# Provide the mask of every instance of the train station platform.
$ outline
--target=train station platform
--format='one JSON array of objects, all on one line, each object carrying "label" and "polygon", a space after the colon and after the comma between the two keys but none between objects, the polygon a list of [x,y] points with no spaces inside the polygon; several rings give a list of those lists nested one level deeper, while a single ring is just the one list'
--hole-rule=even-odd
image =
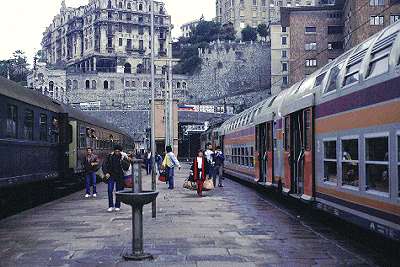
[{"label": "train station platform", "polygon": [[[301,266],[369,265],[368,261],[358,254],[356,250],[342,245],[340,240],[333,240],[318,233],[299,219],[260,196],[255,191],[235,182],[225,179],[225,187],[206,192],[204,198],[198,198],[196,193],[182,188],[183,183],[188,174],[188,165],[176,173],[176,190],[168,190],[165,184],[158,182],[159,191],[157,219],[151,219],[151,204],[144,207],[144,229],[145,251],[155,255],[155,260],[143,262],[127,262],[122,259],[121,255],[125,249],[131,249],[131,207],[123,205],[120,212],[108,213],[106,185],[101,183],[98,187],[98,198],[85,199],[82,191],[10,217],[0,221],[0,266],[192,266],[196,267],[209,266]],[[144,176],[144,189],[150,189],[150,177]]]}]

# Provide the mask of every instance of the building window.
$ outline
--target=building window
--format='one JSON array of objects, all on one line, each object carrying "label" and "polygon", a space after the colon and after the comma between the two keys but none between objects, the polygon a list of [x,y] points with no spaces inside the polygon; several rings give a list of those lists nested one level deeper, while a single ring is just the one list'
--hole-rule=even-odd
[{"label": "building window", "polygon": [[123,6],[122,2],[119,2],[119,8],[122,9],[123,7]]},{"label": "building window", "polygon": [[109,84],[108,81],[104,81],[103,86],[104,89],[108,89],[109,88]]},{"label": "building window", "polygon": [[18,112],[17,106],[8,104],[7,106],[7,110],[6,129],[6,137],[8,138],[12,138],[16,139],[17,138]]},{"label": "building window", "polygon": [[316,32],[316,27],[310,26],[309,27],[305,27],[305,33],[308,34],[315,34]]},{"label": "building window", "polygon": [[127,5],[127,9],[131,9],[132,8],[131,3],[128,2]]},{"label": "building window", "polygon": [[282,45],[287,45],[287,36],[283,36],[282,35],[281,40]]},{"label": "building window", "polygon": [[67,80],[66,84],[66,88],[67,90],[71,90],[72,88],[72,81],[71,80]]},{"label": "building window", "polygon": [[131,69],[131,64],[129,63],[125,63],[124,68],[124,73],[131,73],[132,72]]},{"label": "building window", "polygon": [[346,185],[350,186],[359,187],[359,162],[358,143],[358,139],[343,139],[342,142],[342,185]]},{"label": "building window", "polygon": [[390,24],[392,24],[398,21],[399,19],[400,21],[400,15],[390,15]]},{"label": "building window", "polygon": [[127,49],[132,49],[132,39],[127,39]]},{"label": "building window", "polygon": [[337,42],[329,42],[328,45],[328,50],[332,50],[343,49],[343,42],[339,42],[341,41]]},{"label": "building window", "polygon": [[115,85],[114,81],[110,81],[110,88],[111,90],[115,89]]},{"label": "building window", "polygon": [[182,88],[185,89],[187,88],[187,83],[186,82],[182,82]]},{"label": "building window", "polygon": [[283,76],[282,79],[282,84],[283,86],[287,86],[288,84],[288,76]]},{"label": "building window", "polygon": [[288,32],[287,31],[287,27],[283,27],[282,25],[281,31],[284,33]]},{"label": "building window", "polygon": [[139,4],[139,9],[138,7],[139,11],[143,11],[143,5],[141,4]]},{"label": "building window", "polygon": [[306,59],[306,67],[316,67],[317,65],[317,60],[315,59]]},{"label": "building window", "polygon": [[24,124],[23,133],[24,139],[31,140],[33,140],[33,134],[34,118],[34,114],[32,110],[26,109],[24,115]]},{"label": "building window", "polygon": [[389,152],[388,148],[389,140],[388,136],[381,136],[379,137],[373,137],[365,139],[366,161],[366,176],[367,190],[370,190],[388,193],[389,191]]},{"label": "building window", "polygon": [[107,41],[108,48],[112,48],[113,46],[113,40],[110,36],[110,38],[108,38],[108,43]]},{"label": "building window", "polygon": [[146,88],[147,88],[147,82],[145,81],[143,81],[143,87]]},{"label": "building window", "polygon": [[86,89],[90,89],[90,82],[91,81],[87,80],[85,82],[85,87]]},{"label": "building window", "polygon": [[123,46],[123,39],[121,38],[119,38],[119,46]]},{"label": "building window", "polygon": [[342,34],[343,32],[343,26],[328,26],[328,34]]},{"label": "building window", "polygon": [[370,6],[384,6],[385,2],[384,4],[385,0],[370,0],[369,3]]},{"label": "building window", "polygon": [[42,141],[46,141],[48,140],[48,136],[47,132],[48,124],[47,126],[48,122],[47,115],[43,114],[40,114],[40,140]]},{"label": "building window", "polygon": [[285,62],[283,62],[282,65],[282,70],[283,72],[287,72],[288,70],[288,64]]},{"label": "building window", "polygon": [[314,43],[306,43],[305,45],[305,49],[306,51],[317,50],[317,43],[313,42]]},{"label": "building window", "polygon": [[130,86],[130,81],[125,81],[125,87],[129,88]]},{"label": "building window", "polygon": [[370,25],[383,25],[384,23],[384,16],[370,16]]},{"label": "building window", "polygon": [[97,87],[97,83],[96,80],[92,80],[92,88],[94,91]]},{"label": "building window", "polygon": [[76,90],[78,89],[78,81],[77,80],[73,80],[73,89]]},{"label": "building window", "polygon": [[324,156],[323,160],[324,168],[324,181],[327,182],[337,183],[337,161],[336,144],[336,140],[330,140],[328,141],[324,141]]},{"label": "building window", "polygon": [[281,57],[285,59],[287,58],[287,50],[282,50],[281,53]]}]

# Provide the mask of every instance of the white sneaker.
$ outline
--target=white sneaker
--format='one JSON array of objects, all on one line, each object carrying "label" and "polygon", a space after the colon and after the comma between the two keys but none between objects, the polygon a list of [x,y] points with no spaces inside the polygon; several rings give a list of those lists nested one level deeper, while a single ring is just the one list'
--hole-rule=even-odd
[{"label": "white sneaker", "polygon": [[93,197],[96,198],[97,196],[97,194],[93,194]]},{"label": "white sneaker", "polygon": [[120,208],[115,208],[115,211],[118,211],[116,212],[120,211]]},{"label": "white sneaker", "polygon": [[85,198],[89,198],[90,196],[91,195],[87,194],[86,193]]},{"label": "white sneaker", "polygon": [[111,207],[107,209],[108,212],[112,212],[113,210],[113,208]]}]

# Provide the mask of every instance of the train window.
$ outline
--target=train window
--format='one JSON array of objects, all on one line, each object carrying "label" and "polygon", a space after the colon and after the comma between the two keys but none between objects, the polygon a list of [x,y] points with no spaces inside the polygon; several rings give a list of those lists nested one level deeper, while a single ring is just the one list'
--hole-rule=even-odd
[{"label": "train window", "polygon": [[389,158],[388,149],[389,139],[386,135],[381,137],[374,137],[365,139],[366,163],[366,172],[367,190],[371,190],[389,193]]},{"label": "train window", "polygon": [[24,115],[24,127],[23,129],[24,139],[31,140],[33,140],[33,136],[34,120],[34,114],[32,110],[26,109]]},{"label": "train window", "polygon": [[321,74],[316,78],[314,87],[317,87],[321,85],[325,77],[326,73],[326,72],[322,74]]},{"label": "train window", "polygon": [[6,137],[8,138],[12,138],[16,139],[17,138],[18,120],[18,110],[17,106],[8,104],[7,106],[7,110],[6,129]]},{"label": "train window", "polygon": [[342,155],[341,153],[342,161],[342,185],[346,185],[350,186],[359,187],[359,162],[358,143],[358,139],[347,139],[342,141]]},{"label": "train window", "polygon": [[247,146],[245,149],[245,164],[244,165],[246,166],[250,166],[249,159],[249,149]]},{"label": "train window", "polygon": [[327,181],[332,182],[336,184],[337,182],[337,161],[336,144],[336,140],[331,140],[327,141],[324,141],[324,181]]},{"label": "train window", "polygon": [[330,74],[327,88],[326,89],[325,93],[328,93],[336,90],[336,84],[337,78],[343,66],[343,62],[337,65],[332,68]]},{"label": "train window", "polygon": [[398,195],[400,198],[400,133],[397,137],[397,162],[398,178]]},{"label": "train window", "polygon": [[392,46],[389,46],[385,48],[372,54],[372,57],[370,65],[368,75],[366,76],[370,77],[374,77],[382,74],[387,72],[389,69],[389,57],[391,49]]},{"label": "train window", "polygon": [[362,61],[361,60],[356,63],[347,67],[346,69],[346,73],[344,82],[343,86],[345,86],[356,83],[359,81],[359,73],[361,66]]},{"label": "train window", "polygon": [[306,150],[309,151],[311,150],[312,144],[312,125],[311,121],[312,117],[311,114],[311,110],[307,110],[304,112],[305,130],[305,143],[304,145]]},{"label": "train window", "polygon": [[86,128],[84,127],[80,127],[79,138],[79,147],[81,148],[85,148],[86,146]]},{"label": "train window", "polygon": [[250,148],[250,167],[254,167],[254,148],[252,145]]},{"label": "train window", "polygon": [[240,150],[240,165],[245,165],[245,151],[244,147],[241,147]]},{"label": "train window", "polygon": [[40,140],[43,141],[48,141],[48,130],[47,132],[48,126],[48,119],[46,114],[40,114]]},{"label": "train window", "polygon": [[272,151],[273,139],[272,125],[271,123],[267,123],[267,139],[266,137],[267,145],[267,151]]}]

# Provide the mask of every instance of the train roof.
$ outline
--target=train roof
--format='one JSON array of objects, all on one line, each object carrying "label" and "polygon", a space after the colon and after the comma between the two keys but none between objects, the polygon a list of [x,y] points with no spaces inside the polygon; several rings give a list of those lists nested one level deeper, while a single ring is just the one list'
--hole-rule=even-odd
[{"label": "train roof", "polygon": [[93,125],[119,133],[125,135],[130,135],[116,126],[94,117],[87,114],[80,110],[71,107],[70,105],[64,104],[41,94],[33,90],[24,87],[18,84],[3,77],[0,77],[0,94],[10,98],[18,100],[31,105],[49,110],[56,113],[67,113],[69,117],[78,120],[86,122]]},{"label": "train roof", "polygon": [[0,76],[0,94],[10,98],[15,99],[34,106],[43,108],[50,111],[58,113],[60,110],[60,105],[61,105],[58,101],[50,99],[50,98],[30,89],[28,89],[12,81]]},{"label": "train roof", "polygon": [[[287,89],[282,91],[277,96],[271,96],[228,120],[221,127],[223,134],[227,133],[256,124],[272,120],[306,108],[322,102],[328,101],[343,94],[347,94],[362,89],[365,83],[372,84],[383,80],[388,79],[394,75],[400,76],[400,20],[379,32],[360,44],[347,51],[331,62],[320,68],[303,80],[298,82]],[[373,74],[372,64],[387,57],[388,63],[388,71],[380,73],[380,69]],[[250,121],[242,118],[249,114],[255,114]],[[374,69],[382,67],[378,65]]]}]

